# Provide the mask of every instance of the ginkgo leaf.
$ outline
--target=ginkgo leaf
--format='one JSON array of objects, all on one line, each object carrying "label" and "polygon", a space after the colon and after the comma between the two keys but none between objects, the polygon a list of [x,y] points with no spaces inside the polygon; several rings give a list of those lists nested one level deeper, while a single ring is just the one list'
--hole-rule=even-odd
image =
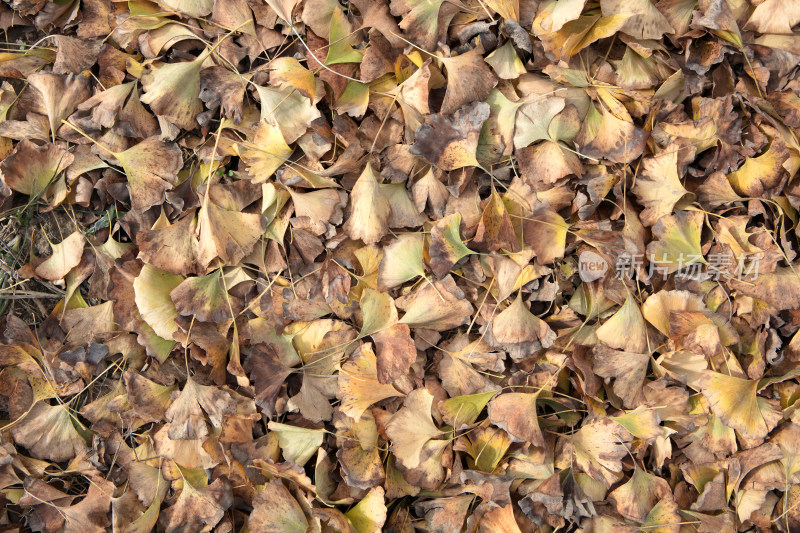
[{"label": "ginkgo leaf", "polygon": [[497,89],[493,89],[486,98],[486,102],[490,107],[490,115],[488,119],[483,125],[477,153],[478,159],[492,161],[511,154],[514,148],[513,139],[515,127],[516,115],[520,106],[525,102],[521,99],[514,102]]},{"label": "ginkgo leaf", "polygon": [[709,342],[716,347],[709,350],[709,355],[717,350],[716,345],[720,343],[725,346],[733,345],[740,341],[740,337],[736,331],[730,324],[726,318],[715,314],[708,310],[697,312],[680,311],[672,313],[670,317],[670,330],[676,340],[685,340],[686,345],[701,352],[701,346],[709,346]]},{"label": "ginkgo leaf", "polygon": [[74,232],[58,244],[51,244],[52,254],[45,260],[34,268],[36,275],[42,278],[53,281],[64,279],[71,270],[79,265],[83,252],[86,241],[85,237],[79,232]]},{"label": "ginkgo leaf", "polygon": [[476,497],[471,494],[462,494],[456,496],[445,498],[438,498],[424,501],[419,504],[419,508],[424,511],[425,522],[431,531],[452,531],[461,530],[469,510]]},{"label": "ginkgo leaf", "polygon": [[178,329],[178,324],[174,321],[180,315],[169,295],[183,281],[183,277],[168,273],[150,265],[145,264],[140,273],[133,282],[136,306],[142,318],[155,332],[159,336],[167,340],[172,340],[174,334]]},{"label": "ginkgo leaf", "polygon": [[797,439],[800,438],[800,427],[793,423],[788,425],[783,426],[771,437],[770,442],[775,445],[779,446],[784,455],[780,460],[784,475],[788,478],[795,478],[800,470],[800,457],[796,445]]},{"label": "ginkgo leaf", "polygon": [[177,531],[454,532],[720,532],[800,528],[800,369],[800,281],[797,222],[800,216],[800,109],[794,57],[800,53],[800,0],[348,0],[13,0],[0,7],[0,21],[12,38],[0,55],[0,357],[0,490],[10,512],[0,516],[4,528],[70,533]]},{"label": "ginkgo leaf", "polygon": [[534,28],[537,32],[546,50],[550,52],[560,60],[567,60],[596,41],[614,35],[624,25],[628,18],[627,14],[622,14],[607,16],[592,13],[580,17],[572,21],[567,22],[558,32],[538,32],[538,28]]},{"label": "ginkgo leaf", "polygon": [[[633,123],[621,119],[604,109],[599,116],[599,124],[593,127],[586,127],[590,124],[589,120],[584,121],[582,134],[576,140],[580,146],[581,153],[588,156],[619,163],[629,163],[641,155],[644,149],[648,134],[643,130],[639,129]],[[590,113],[598,114],[592,107]]]},{"label": "ginkgo leaf", "polygon": [[68,334],[69,342],[75,345],[85,345],[95,341],[100,342],[106,341],[113,336],[117,331],[112,302],[108,301],[98,305],[66,309],[63,314],[62,327]]},{"label": "ginkgo leaf", "polygon": [[66,406],[61,404],[51,405],[45,400],[39,400],[30,410],[22,421],[11,428],[11,433],[17,443],[27,448],[33,457],[57,462],[70,460],[87,449],[87,442],[78,430],[84,431],[83,425],[71,414]]},{"label": "ginkgo leaf", "polygon": [[345,323],[328,319],[321,319],[306,323],[298,322],[285,329],[283,334],[292,335],[292,341],[303,363],[302,371],[303,379],[300,391],[289,399],[287,405],[290,410],[300,410],[304,417],[315,422],[331,419],[333,411],[328,401],[336,396],[337,388],[336,373],[339,369],[341,360],[349,349],[349,344],[356,338],[356,330]]},{"label": "ginkgo leaf", "polygon": [[490,109],[488,105],[482,102],[475,102],[459,109],[450,117],[440,114],[431,115],[426,123],[416,132],[415,142],[411,149],[412,154],[422,157],[430,163],[443,170],[447,171],[454,170],[468,166],[478,166],[476,155],[482,125],[490,115]]},{"label": "ginkgo leaf", "polygon": [[703,16],[695,17],[692,21],[692,26],[700,27],[709,29],[715,35],[739,48],[743,47],[741,32],[738,26],[737,19],[737,15],[733,14],[733,9],[727,3],[723,3],[715,5],[710,5],[705,3],[699,4],[703,9]]},{"label": "ginkgo leaf", "polygon": [[679,211],[674,214],[661,217],[652,229],[655,239],[647,247],[648,258],[659,268],[653,272],[670,274],[681,268],[694,263],[704,262],[701,246],[701,235],[704,222],[704,216],[702,212],[694,211]]},{"label": "ginkgo leaf", "polygon": [[289,193],[293,202],[296,216],[301,217],[307,217],[324,228],[326,224],[341,224],[343,217],[343,213],[347,200],[347,196],[345,192],[337,189],[320,189],[302,193],[290,188]]},{"label": "ginkgo leaf", "polygon": [[441,17],[440,12],[445,0],[391,0],[391,15],[402,17],[399,27],[408,35],[410,39],[423,48],[428,50],[433,49],[441,31],[440,24],[449,25],[449,21],[455,13],[450,11],[449,16]]},{"label": "ginkgo leaf", "polygon": [[358,337],[361,338],[377,333],[391,326],[397,322],[398,315],[394,301],[388,293],[378,291],[371,288],[365,288],[362,293],[359,303],[362,314],[362,327]]},{"label": "ginkgo leaf", "polygon": [[0,163],[0,181],[13,190],[35,198],[39,196],[74,162],[74,155],[55,145],[49,144],[38,146],[29,140],[25,139],[18,143],[13,152]]},{"label": "ginkgo leaf", "polygon": [[213,0],[159,0],[159,4],[176,11],[194,17],[201,17],[210,14],[214,5]]},{"label": "ginkgo leaf", "polygon": [[532,147],[525,148],[517,152],[520,168],[520,173],[523,179],[537,190],[546,190],[552,188],[560,180],[570,175],[582,176],[584,170],[577,156],[561,143],[550,141],[544,141]]},{"label": "ginkgo leaf", "polygon": [[657,156],[644,159],[633,189],[634,193],[645,208],[640,215],[642,222],[648,226],[652,226],[663,217],[672,213],[676,203],[689,193],[681,183],[678,173],[678,147],[672,146]]},{"label": "ginkgo leaf", "polygon": [[211,19],[222,27],[227,29],[231,29],[235,28],[243,33],[253,37],[258,36],[254,27],[253,15],[246,1],[236,0],[222,0],[220,3],[214,2],[214,6]]},{"label": "ginkgo leaf", "polygon": [[705,355],[684,350],[677,351],[664,354],[657,360],[657,364],[679,380],[694,388],[698,387],[698,382],[702,372],[708,368],[709,364]]},{"label": "ginkgo leaf", "polygon": [[174,440],[169,437],[170,424],[166,424],[153,434],[153,452],[175,463],[185,469],[191,469],[212,468],[220,463],[217,454],[213,455],[203,448],[204,442],[217,443],[217,439],[210,435],[202,439],[178,439]]},{"label": "ginkgo leaf", "polygon": [[763,34],[793,34],[792,27],[796,25],[800,20],[800,6],[794,0],[768,0],[757,5],[753,11],[743,29],[756,31]]},{"label": "ginkgo leaf", "polygon": [[488,531],[504,531],[517,533],[522,531],[519,527],[514,516],[514,505],[510,503],[505,505],[501,505],[495,504],[485,506],[480,520],[482,525]]},{"label": "ginkgo leaf", "polygon": [[226,511],[234,501],[230,485],[223,478],[217,478],[214,482],[208,485],[195,488],[192,484],[185,480],[180,494],[174,504],[160,513],[159,518],[159,525],[166,530],[175,530],[181,528],[200,529],[204,527],[214,527],[223,517]]},{"label": "ginkgo leaf", "polygon": [[197,221],[194,211],[171,224],[156,228],[140,231],[137,235],[137,242],[139,246],[139,257],[145,262],[172,274],[185,275],[197,272],[197,251],[198,243],[195,235],[197,227]]},{"label": "ginkgo leaf", "polygon": [[268,415],[274,411],[276,398],[284,381],[293,371],[292,367],[300,363],[300,359],[293,347],[290,340],[273,332],[267,337],[275,341],[270,344],[263,343],[255,346],[242,365],[243,370],[247,372],[249,381],[251,381],[255,394],[254,398],[257,405]]},{"label": "ginkgo leaf", "polygon": [[433,422],[431,414],[433,396],[427,389],[415,389],[408,394],[404,402],[404,406],[393,415],[386,426],[386,433],[392,444],[392,452],[400,463],[407,468],[416,468],[420,463],[420,453],[427,442],[442,433]]},{"label": "ginkgo leaf", "polygon": [[728,180],[736,193],[748,197],[757,197],[762,195],[765,190],[777,187],[786,171],[784,165],[789,157],[789,152],[785,144],[778,139],[774,139],[764,153],[756,157],[746,159],[743,165],[737,170],[728,175]]},{"label": "ginkgo leaf", "polygon": [[514,358],[522,358],[535,353],[543,348],[550,347],[557,337],[547,323],[532,314],[524,302],[520,293],[514,301],[494,318],[491,324],[491,331],[493,339]]},{"label": "ginkgo leaf", "polygon": [[727,281],[730,286],[743,294],[763,301],[778,310],[794,309],[800,307],[800,278],[796,269],[792,267],[779,267],[774,272],[758,274],[758,283],[753,283],[749,279],[741,280],[731,279]]},{"label": "ginkgo leaf", "polygon": [[479,251],[488,252],[495,252],[502,249],[512,252],[519,251],[519,244],[509,212],[501,196],[493,189],[490,196],[486,201],[472,243]]},{"label": "ginkgo leaf", "polygon": [[293,151],[286,143],[278,126],[263,120],[255,127],[251,142],[241,150],[241,158],[248,165],[247,170],[254,183],[264,183],[286,162]]},{"label": "ginkgo leaf", "polygon": [[444,184],[440,181],[439,174],[434,167],[430,167],[425,173],[412,187],[412,192],[415,205],[419,212],[424,212],[427,205],[437,216],[444,214],[445,203],[450,196]]},{"label": "ginkgo leaf", "polygon": [[360,63],[363,57],[363,52],[352,47],[352,44],[358,40],[353,36],[352,28],[343,11],[339,6],[333,10],[330,21],[329,32],[329,43],[327,55],[325,62],[326,65],[333,65],[343,63]]},{"label": "ginkgo leaf", "polygon": [[464,336],[457,336],[444,346],[442,359],[439,364],[439,374],[444,388],[452,396],[456,396],[497,389],[496,385],[488,379],[489,375],[479,371],[500,372],[504,367],[503,361],[504,353],[493,349],[484,339],[471,342]]},{"label": "ginkgo leaf", "polygon": [[174,386],[165,386],[150,380],[135,372],[126,372],[124,375],[124,383],[128,402],[137,415],[148,421],[157,422],[163,418],[171,402],[171,394],[177,388]]},{"label": "ginkgo leaf", "polygon": [[642,306],[642,313],[645,319],[663,334],[669,337],[671,336],[670,325],[670,317],[672,312],[677,311],[703,311],[706,307],[702,298],[688,291],[683,291],[677,290],[671,291],[663,290],[649,296]]},{"label": "ginkgo leaf", "polygon": [[340,113],[346,113],[353,117],[361,117],[366,113],[369,106],[370,96],[370,89],[369,85],[360,83],[350,80],[341,95],[336,102],[336,110]]},{"label": "ginkgo leaf", "polygon": [[390,91],[396,96],[397,102],[403,112],[406,124],[404,129],[412,140],[416,131],[423,123],[425,115],[430,114],[429,97],[430,84],[432,75],[431,66],[432,60],[427,60],[412,74]]},{"label": "ginkgo leaf", "polygon": [[360,348],[354,352],[350,360],[343,364],[338,379],[339,386],[337,396],[342,402],[341,406],[342,412],[355,420],[359,420],[366,409],[373,404],[390,397],[399,396],[403,394],[389,384],[383,384],[378,379],[377,359],[369,344],[362,344]]},{"label": "ginkgo leaf", "polygon": [[506,432],[498,431],[494,428],[482,426],[467,434],[465,439],[461,439],[457,445],[459,450],[463,447],[464,450],[474,462],[475,466],[473,468],[482,472],[493,472],[502,459],[505,457],[506,453],[513,442]]},{"label": "ginkgo leaf", "polygon": [[108,518],[108,513],[111,506],[114,483],[97,475],[93,475],[86,479],[91,480],[86,496],[79,502],[66,507],[58,508],[59,513],[64,517],[64,531],[92,531],[98,529],[108,528],[111,524]]},{"label": "ginkgo leaf", "polygon": [[385,481],[385,473],[378,449],[378,441],[379,437],[378,428],[374,415],[370,412],[366,412],[358,421],[349,418],[337,420],[335,424],[338,430],[343,432],[342,436],[353,440],[345,444],[339,455],[347,476],[355,482],[354,486],[358,486],[367,489]]},{"label": "ginkgo leaf", "polygon": [[205,54],[192,61],[167,63],[153,69],[144,75],[142,79],[142,86],[144,91],[141,102],[150,106],[157,115],[164,117],[177,126],[188,129],[193,129],[196,125],[196,116],[203,111],[203,104],[199,97],[201,88],[200,83],[200,71],[205,58]]},{"label": "ginkgo leaf", "polygon": [[417,356],[417,351],[410,334],[410,328],[405,324],[395,324],[372,335],[377,355],[377,378],[382,383],[391,383],[408,373]]},{"label": "ginkgo leaf", "polygon": [[565,109],[566,99],[556,96],[546,97],[537,98],[532,102],[522,104],[516,114],[516,123],[513,141],[515,148],[520,149],[541,140],[550,140],[549,127],[553,118]]},{"label": "ginkgo leaf", "polygon": [[657,409],[647,408],[640,404],[633,410],[610,418],[621,425],[635,437],[648,441],[669,435],[675,431],[661,425],[661,420]]},{"label": "ginkgo leaf", "polygon": [[[655,86],[660,80],[657,74],[656,64],[652,57],[642,57],[629,46],[625,52],[622,59],[616,63],[618,84],[625,89],[647,89]],[[705,146],[698,146],[698,151]]]},{"label": "ginkgo leaf", "polygon": [[[229,415],[251,413],[256,409],[252,401],[237,402],[233,394],[220,387],[200,385],[189,376],[183,389],[164,414],[165,418],[171,423],[168,431],[170,439],[177,440],[192,440],[201,439],[209,434],[208,424],[217,430],[221,429],[225,417]],[[243,405],[250,406],[243,411]]]},{"label": "ginkgo leaf", "polygon": [[425,277],[425,269],[423,261],[423,235],[419,233],[406,233],[399,236],[383,249],[384,254],[381,260],[378,278],[378,289],[386,291],[417,277]]},{"label": "ginkgo leaf", "polygon": [[606,0],[601,5],[603,15],[608,16],[620,14],[628,17],[626,21],[620,30],[638,39],[660,39],[664,33],[672,33],[673,29],[668,21],[650,0],[623,1],[617,0]]},{"label": "ginkgo leaf", "polygon": [[282,20],[291,23],[293,19],[291,19],[297,6],[300,3],[299,0],[266,0],[267,4],[271,7]]},{"label": "ginkgo leaf", "polygon": [[627,444],[631,439],[631,435],[620,425],[606,418],[597,418],[585,424],[573,435],[572,442],[575,464],[595,480],[603,482],[607,487],[618,480],[618,475],[622,470],[621,460],[628,454]]},{"label": "ginkgo leaf", "polygon": [[460,213],[454,213],[441,219],[431,228],[429,252],[430,259],[429,263],[432,271],[440,279],[446,275],[461,259],[471,254],[475,253],[466,246],[460,237],[460,229],[462,218]]},{"label": "ginkgo leaf", "polygon": [[747,225],[749,221],[749,217],[737,217],[733,216],[728,219],[720,219],[717,223],[716,240],[719,242],[728,246],[736,257],[740,257],[758,254],[762,252],[762,250],[750,242],[750,238],[756,234],[748,232]]},{"label": "ginkgo leaf", "polygon": [[391,211],[390,205],[378,183],[375,172],[368,163],[355,185],[351,193],[350,214],[344,228],[353,239],[360,239],[366,244],[372,244],[379,241],[388,231],[388,223]]},{"label": "ginkgo leaf", "polygon": [[628,352],[641,353],[645,352],[648,346],[645,322],[638,304],[630,293],[628,294],[624,303],[616,313],[602,324],[596,331],[597,338],[608,346]]},{"label": "ginkgo leaf", "polygon": [[389,228],[410,228],[420,226],[429,220],[424,213],[420,213],[416,204],[409,193],[406,183],[400,182],[398,183],[387,183],[381,184],[381,189],[391,205],[391,212],[389,223]]},{"label": "ginkgo leaf", "polygon": [[76,108],[81,103],[91,95],[89,86],[85,77],[76,74],[60,75],[49,72],[36,72],[26,77],[29,84],[37,90],[40,96],[49,121],[51,134],[55,135],[61,124]]},{"label": "ginkgo leaf", "polygon": [[[42,524],[54,531],[58,530],[71,532],[84,531],[98,532],[106,530],[111,525],[108,519],[108,513],[114,488],[114,484],[99,475],[85,472],[90,484],[87,492],[78,503],[73,503],[76,497],[64,493],[40,479],[30,480],[24,484],[24,491],[19,499],[19,504],[33,509],[45,507],[47,512],[34,512],[34,520],[42,520]],[[78,459],[76,464],[71,463],[68,468],[75,467],[79,468],[86,464],[87,459],[83,457]]]},{"label": "ginkgo leaf", "polygon": [[438,407],[444,420],[451,425],[458,428],[472,424],[475,422],[489,401],[497,394],[495,390],[482,393],[452,397],[440,403]]},{"label": "ginkgo leaf", "polygon": [[440,58],[448,75],[449,81],[440,112],[447,115],[452,114],[467,104],[472,102],[485,100],[497,82],[492,72],[476,48],[463,54],[447,58]]},{"label": "ginkgo leaf", "polygon": [[550,140],[554,142],[572,142],[580,131],[581,124],[580,121],[580,112],[574,102],[566,106],[563,111],[556,115],[550,122],[547,131]]},{"label": "ginkgo leaf", "polygon": [[154,57],[158,55],[162,52],[166,52],[170,47],[179,42],[185,40],[197,40],[197,35],[191,32],[189,28],[176,23],[166,23],[146,34],[146,39],[143,39],[142,47],[145,55]]},{"label": "ginkgo leaf", "polygon": [[505,393],[497,396],[489,402],[488,417],[493,424],[505,430],[513,440],[520,442],[529,442],[535,446],[543,446],[544,440],[539,424],[536,408],[538,393]]},{"label": "ginkgo leaf", "polygon": [[253,510],[248,520],[248,529],[254,531],[290,533],[303,533],[307,531],[309,526],[308,518],[305,514],[302,507],[286,487],[281,479],[275,478],[265,485],[256,495],[253,502]]},{"label": "ginkgo leaf", "polygon": [[412,328],[419,327],[441,331],[453,328],[468,322],[470,314],[474,309],[466,298],[464,293],[454,282],[451,276],[446,276],[443,280],[431,283],[427,283],[413,292],[397,300],[397,306],[406,312],[399,322],[405,324]]},{"label": "ginkgo leaf", "polygon": [[698,5],[693,2],[688,2],[685,0],[671,0],[659,6],[659,10],[669,22],[672,27],[675,36],[682,36],[689,30],[693,17],[693,13]]},{"label": "ginkgo leaf", "polygon": [[261,102],[261,121],[265,120],[279,128],[286,143],[291,144],[298,140],[307,130],[312,121],[320,117],[320,112],[310,99],[304,96],[298,91],[292,88],[277,89],[269,87],[255,86]]},{"label": "ginkgo leaf", "polygon": [[679,508],[673,499],[666,498],[661,500],[653,506],[643,523],[643,527],[649,528],[659,533],[670,533],[680,526],[682,519],[679,513]]},{"label": "ginkgo leaf", "polygon": [[220,269],[204,276],[186,278],[174,289],[170,293],[170,297],[179,313],[184,316],[195,316],[198,320],[206,322],[220,322],[233,317],[241,311],[243,306],[241,299],[228,295],[227,284],[234,280],[224,281],[222,270]]},{"label": "ginkgo leaf", "polygon": [[537,13],[537,22],[540,27],[547,32],[554,32],[559,30],[568,22],[577,19],[580,15],[586,3],[586,0],[549,0],[544,2]]},{"label": "ginkgo leaf", "polygon": [[323,441],[325,435],[325,431],[321,429],[311,429],[283,424],[272,421],[268,425],[268,429],[277,435],[279,444],[285,460],[290,461],[302,466],[312,457],[316,454]]},{"label": "ginkgo leaf", "polygon": [[672,498],[672,492],[666,480],[652,475],[636,467],[630,480],[610,493],[608,498],[613,502],[618,513],[627,519],[643,523],[655,505],[666,498]]},{"label": "ginkgo leaf", "polygon": [[635,353],[610,349],[604,346],[599,345],[594,348],[594,372],[599,376],[605,378],[614,378],[613,391],[622,401],[625,408],[634,408],[642,403],[644,398],[642,389],[650,362],[650,356],[645,353]]},{"label": "ginkgo leaf", "polygon": [[567,233],[569,225],[559,214],[550,209],[540,208],[523,221],[523,239],[533,249],[540,264],[549,264],[564,256]]},{"label": "ginkgo leaf", "polygon": [[270,83],[278,86],[282,88],[290,87],[298,91],[302,95],[307,97],[313,102],[315,98],[316,84],[314,73],[301,65],[295,57],[280,57],[273,60],[270,64]]},{"label": "ginkgo leaf", "polygon": [[701,391],[708,400],[711,409],[722,421],[725,425],[735,430],[746,439],[762,440],[777,424],[782,419],[782,414],[770,399],[758,397],[759,384],[757,380],[743,379],[710,371],[704,371],[699,383]]},{"label": "ginkgo leaf", "polygon": [[384,524],[387,516],[387,509],[384,500],[384,490],[381,486],[373,488],[354,506],[345,514],[348,522],[353,529],[355,533],[380,533],[383,529]]},{"label": "ginkgo leaf", "polygon": [[151,137],[122,152],[112,153],[120,163],[127,178],[133,208],[142,211],[154,205],[158,205],[164,201],[164,193],[175,185],[178,179],[178,173],[183,165],[181,150],[174,144],[168,144],[155,137]]},{"label": "ginkgo leaf", "polygon": [[218,257],[223,264],[230,265],[236,264],[246,256],[266,230],[266,218],[259,213],[241,212],[250,202],[248,187],[237,185],[246,185],[246,182],[238,182],[229,186],[213,185],[206,192],[209,196],[209,201],[204,202],[198,213],[198,259],[201,265],[207,266]]}]

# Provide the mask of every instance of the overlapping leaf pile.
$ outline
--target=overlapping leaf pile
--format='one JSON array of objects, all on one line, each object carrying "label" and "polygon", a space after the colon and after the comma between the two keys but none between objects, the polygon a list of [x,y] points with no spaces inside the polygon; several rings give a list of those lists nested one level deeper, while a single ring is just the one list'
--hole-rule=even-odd
[{"label": "overlapping leaf pile", "polygon": [[436,532],[652,531],[665,532],[800,531],[800,274],[797,270],[800,148],[798,0],[665,0],[294,0],[12,0],[0,5],[0,22],[11,40],[0,55],[0,194],[3,216],[2,321],[0,486],[3,530],[65,531]]}]

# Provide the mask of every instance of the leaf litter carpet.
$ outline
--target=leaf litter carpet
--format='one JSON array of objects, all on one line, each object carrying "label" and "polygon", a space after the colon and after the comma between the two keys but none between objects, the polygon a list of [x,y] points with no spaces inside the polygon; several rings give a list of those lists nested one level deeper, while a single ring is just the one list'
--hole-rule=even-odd
[{"label": "leaf litter carpet", "polygon": [[0,314],[0,531],[86,532],[466,532],[707,533],[800,531],[800,238],[800,147],[799,0],[156,0],[3,0],[0,11]]}]

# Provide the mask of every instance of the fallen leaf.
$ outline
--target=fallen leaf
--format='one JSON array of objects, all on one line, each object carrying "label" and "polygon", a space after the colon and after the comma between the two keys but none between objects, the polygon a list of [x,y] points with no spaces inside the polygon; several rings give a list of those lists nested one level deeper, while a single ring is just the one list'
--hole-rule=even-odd
[{"label": "fallen leaf", "polygon": [[494,76],[478,50],[474,49],[466,53],[456,56],[441,59],[452,83],[448,84],[441,108],[440,113],[449,115],[454,113],[469,103],[485,100],[491,90],[497,83]]},{"label": "fallen leaf", "polygon": [[392,452],[401,464],[407,468],[416,468],[420,463],[420,457],[423,448],[427,442],[441,433],[439,429],[434,425],[431,415],[433,396],[425,389],[416,389],[409,393],[404,402],[404,406],[391,418],[386,427],[386,433],[392,443]]},{"label": "fallen leaf", "polygon": [[678,173],[678,146],[672,146],[656,157],[643,159],[642,168],[636,180],[633,190],[640,202],[645,208],[640,215],[642,222],[648,226],[654,225],[658,220],[672,212],[676,203],[689,193],[681,183]]},{"label": "fallen leaf", "polygon": [[428,122],[420,127],[415,136],[416,141],[410,150],[414,155],[418,155],[437,167],[446,171],[454,170],[468,166],[478,166],[479,164],[475,156],[481,127],[488,118],[490,113],[489,106],[481,102],[477,102],[465,106],[459,109],[450,117],[440,114],[431,115]]},{"label": "fallen leaf", "polygon": [[352,239],[360,239],[366,244],[371,244],[379,241],[388,231],[388,222],[391,210],[388,200],[384,195],[377,181],[376,176],[371,166],[367,165],[352,190],[349,211],[349,217],[345,225],[345,229]]}]

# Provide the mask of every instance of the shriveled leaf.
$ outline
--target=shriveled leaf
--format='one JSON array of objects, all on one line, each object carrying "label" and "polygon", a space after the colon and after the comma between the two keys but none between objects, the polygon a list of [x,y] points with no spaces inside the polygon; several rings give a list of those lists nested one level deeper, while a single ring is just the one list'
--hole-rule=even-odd
[{"label": "shriveled leaf", "polygon": [[423,448],[427,442],[441,433],[432,420],[431,412],[433,397],[426,389],[416,389],[408,394],[402,408],[391,418],[386,427],[386,432],[392,444],[392,452],[401,464],[407,468],[416,468],[420,463],[420,457]]},{"label": "shriveled leaf", "polygon": [[450,118],[444,114],[431,115],[428,122],[419,128],[415,136],[416,140],[411,149],[412,153],[421,157],[442,170],[448,171],[470,166],[479,166],[476,157],[481,126],[489,118],[490,110],[488,105],[482,102],[475,102],[458,109]]},{"label": "shriveled leaf", "polygon": [[643,223],[648,226],[652,226],[663,217],[672,213],[675,204],[688,193],[681,183],[677,168],[678,160],[678,147],[672,147],[656,157],[644,159],[633,190],[640,202],[645,208],[640,217]]}]

